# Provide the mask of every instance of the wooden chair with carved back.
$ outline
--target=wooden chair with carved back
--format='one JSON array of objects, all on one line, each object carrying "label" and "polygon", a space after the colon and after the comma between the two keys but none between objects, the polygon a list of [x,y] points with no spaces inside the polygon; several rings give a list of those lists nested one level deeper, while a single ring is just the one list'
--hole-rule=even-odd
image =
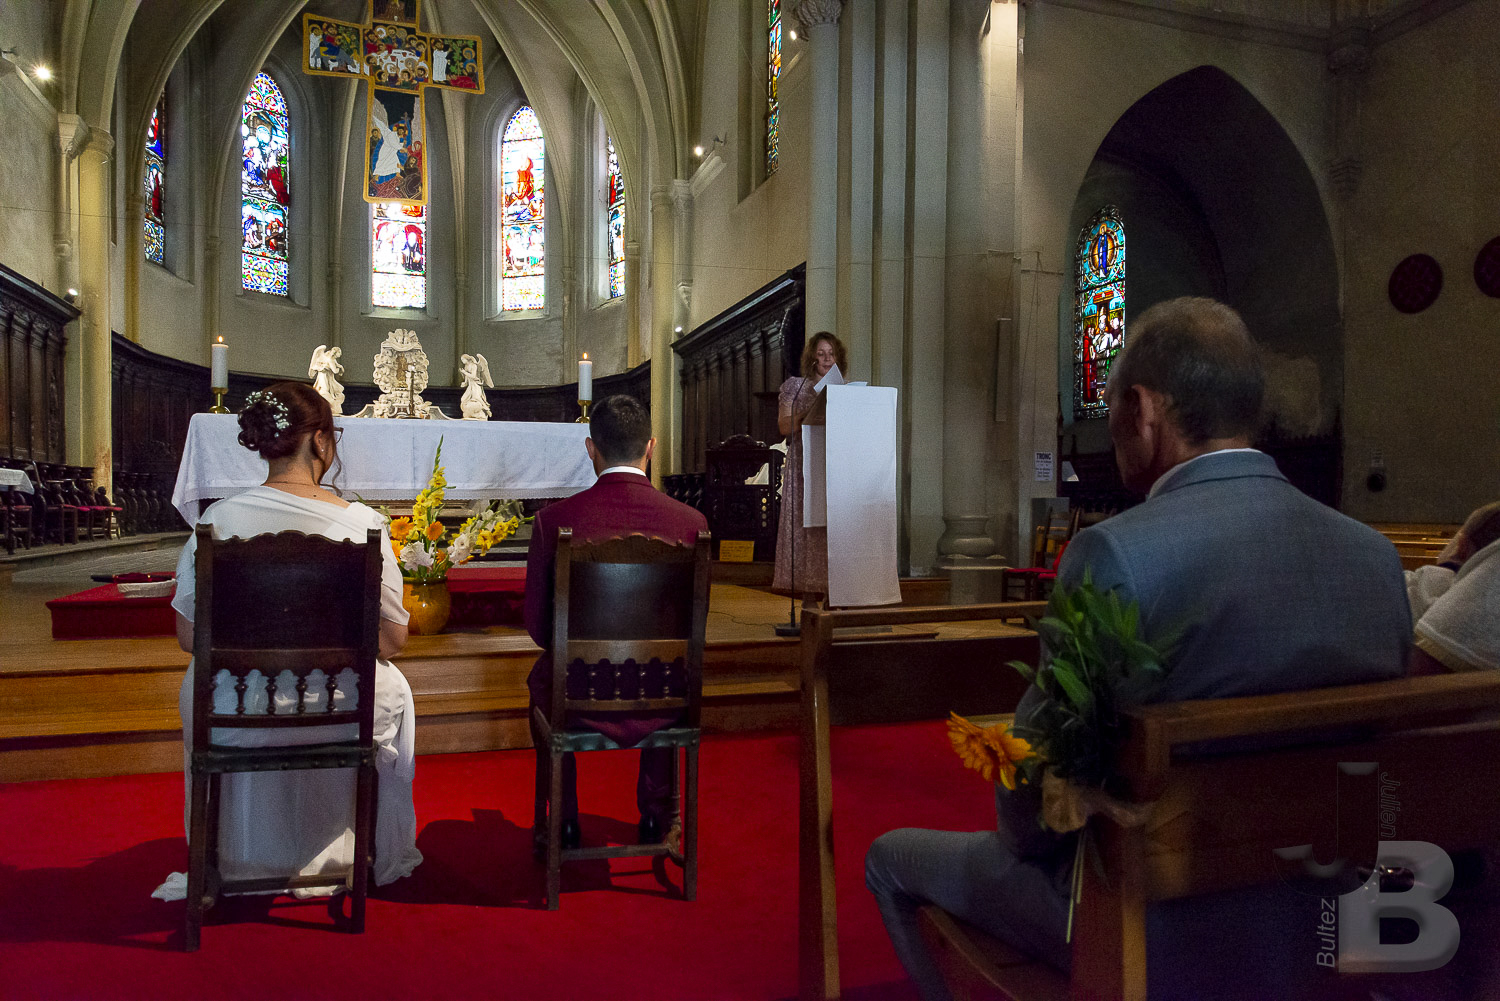
[{"label": "wooden chair with carved back", "polygon": [[[1406,841],[1426,841],[1450,853],[1493,845],[1500,826],[1500,799],[1472,791],[1493,789],[1500,778],[1500,675],[1492,671],[1411,678],[1275,695],[1157,704],[1130,711],[1121,774],[1132,800],[1155,803],[1145,827],[1126,829],[1098,816],[1089,823],[1103,866],[1087,865],[1073,931],[1071,977],[1031,959],[934,907],[922,909],[923,934],[954,997],[968,1001],[1146,1001],[1146,908],[1154,902],[1276,883],[1283,874],[1276,850],[1314,843],[1320,859],[1345,854],[1358,837],[1335,844],[1334,831],[1376,834],[1380,773],[1411,777],[1400,784],[1401,837]],[[1343,762],[1376,762],[1378,767],[1355,787],[1339,767]]]},{"label": "wooden chair with carved back", "polygon": [[[350,931],[362,933],[373,846],[376,777],[373,721],[382,556],[379,531],[369,530],[364,544],[290,532],[216,541],[207,525],[197,527],[191,750],[189,756],[189,861],[185,949],[198,948],[203,914],[223,891],[249,892],[348,885],[351,889]],[[221,777],[228,773],[314,768],[356,769],[353,872],[234,881],[223,881],[216,866]],[[232,746],[230,730],[274,731],[274,746]],[[295,742],[309,727],[339,727],[317,734],[317,743]],[[296,679],[290,690],[280,682],[287,671]]]},{"label": "wooden chair with carved back", "polygon": [[[667,855],[683,867],[685,899],[695,899],[697,874],[697,775],[702,672],[709,594],[709,532],[700,532],[693,547],[636,535],[591,544],[574,542],[570,527],[559,530],[555,576],[551,705],[534,709],[536,723],[550,751],[549,767],[537,776],[535,830],[544,833],[547,909],[558,908],[562,862],[587,859]],[[644,711],[666,715],[682,712],[682,723],[648,734],[635,748],[682,748],[685,758],[686,780],[681,779],[675,757],[672,774],[674,809],[681,814],[682,842],[680,848],[669,843],[563,849],[561,839],[562,758],[565,753],[622,749],[620,745],[593,730],[568,728],[569,714]]]}]

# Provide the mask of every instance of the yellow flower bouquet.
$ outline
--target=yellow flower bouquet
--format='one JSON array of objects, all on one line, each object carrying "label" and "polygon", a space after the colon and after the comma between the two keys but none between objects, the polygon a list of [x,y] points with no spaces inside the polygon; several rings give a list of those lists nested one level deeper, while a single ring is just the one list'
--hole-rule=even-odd
[{"label": "yellow flower bouquet", "polygon": [[404,581],[416,584],[432,583],[446,580],[449,569],[488,552],[491,548],[513,535],[523,521],[519,502],[512,500],[492,501],[451,533],[439,520],[447,484],[441,460],[442,443],[440,438],[428,486],[417,496],[411,517],[387,518],[392,548],[401,567]]}]

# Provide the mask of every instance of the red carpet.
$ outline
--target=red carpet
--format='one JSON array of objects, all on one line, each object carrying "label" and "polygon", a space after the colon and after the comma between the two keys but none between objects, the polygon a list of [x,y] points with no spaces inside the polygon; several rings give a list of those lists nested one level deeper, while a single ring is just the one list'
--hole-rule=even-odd
[{"label": "red carpet", "polygon": [[[796,995],[796,740],[793,735],[709,736],[702,748],[699,898],[689,905],[678,897],[679,869],[665,863],[666,888],[646,860],[581,863],[565,868],[560,912],[538,910],[543,880],[529,848],[533,757],[531,751],[425,756],[418,760],[416,799],[425,862],[412,877],[378,891],[362,937],[335,931],[324,902],[223,901],[211,911],[199,953],[179,952],[183,904],[151,900],[149,893],[168,872],[186,868],[180,775],[0,785],[0,993],[6,1000],[247,999],[501,998],[594,1001],[775,1001]],[[837,729],[833,733],[842,976],[849,1001],[914,1001],[863,882],[863,854],[872,838],[892,827],[918,825],[974,830],[993,823],[992,798],[983,783],[958,765],[940,723]],[[580,793],[585,843],[634,833],[634,754],[581,755]]]}]

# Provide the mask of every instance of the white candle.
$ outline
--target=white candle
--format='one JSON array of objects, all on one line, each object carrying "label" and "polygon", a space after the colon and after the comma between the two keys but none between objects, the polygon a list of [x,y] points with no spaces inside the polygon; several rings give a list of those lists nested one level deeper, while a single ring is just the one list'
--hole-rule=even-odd
[{"label": "white candle", "polygon": [[211,388],[219,390],[228,390],[228,365],[227,360],[228,346],[223,341],[223,337],[219,336],[216,342],[211,345]]},{"label": "white candle", "polygon": [[592,401],[592,372],[593,364],[585,353],[578,365],[578,400]]}]

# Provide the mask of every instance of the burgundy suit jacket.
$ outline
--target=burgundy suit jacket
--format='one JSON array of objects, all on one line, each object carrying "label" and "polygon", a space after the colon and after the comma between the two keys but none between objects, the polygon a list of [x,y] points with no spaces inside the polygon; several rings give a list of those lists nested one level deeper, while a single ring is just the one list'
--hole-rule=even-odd
[{"label": "burgundy suit jacket", "polygon": [[[571,527],[575,542],[597,542],[631,534],[642,534],[686,545],[695,544],[697,533],[708,529],[704,514],[657,491],[646,477],[630,473],[608,473],[587,490],[543,508],[534,518],[528,557],[525,600],[525,620],[529,635],[543,650],[527,680],[533,705],[546,709],[550,702],[552,656],[553,598],[558,529]],[[622,713],[577,720],[578,724],[595,729],[623,745],[633,745],[650,732],[676,722],[678,718]]]}]

